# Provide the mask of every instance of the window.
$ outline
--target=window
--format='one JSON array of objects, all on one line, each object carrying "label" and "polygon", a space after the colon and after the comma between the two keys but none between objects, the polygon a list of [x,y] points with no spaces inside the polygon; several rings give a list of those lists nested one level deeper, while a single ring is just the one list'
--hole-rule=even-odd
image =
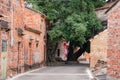
[{"label": "window", "polygon": [[2,19],[0,23],[1,25],[2,26],[6,28],[8,27],[8,22],[3,20]]},{"label": "window", "polygon": [[39,44],[40,43],[36,43],[36,50],[38,53]]},{"label": "window", "polygon": [[36,45],[36,48],[38,48],[38,42]]},{"label": "window", "polygon": [[29,48],[31,48],[32,43],[30,41],[29,44]]},{"label": "window", "polygon": [[60,49],[58,49],[57,56],[60,57]]},{"label": "window", "polygon": [[44,21],[45,20],[41,19],[40,25],[40,29],[43,25]]},{"label": "window", "polygon": [[2,40],[2,52],[7,52],[7,40]]}]

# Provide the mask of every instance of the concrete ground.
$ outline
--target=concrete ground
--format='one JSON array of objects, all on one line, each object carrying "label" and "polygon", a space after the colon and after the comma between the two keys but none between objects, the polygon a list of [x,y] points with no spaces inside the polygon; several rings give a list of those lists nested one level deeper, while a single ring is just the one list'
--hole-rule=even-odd
[{"label": "concrete ground", "polygon": [[19,76],[13,79],[9,79],[12,80],[94,80],[90,78],[92,78],[92,76],[89,70],[89,66],[88,64],[84,64],[80,63],[82,64],[79,64],[75,65],[77,64],[71,65],[57,66],[42,68],[44,69],[39,69],[35,71],[27,73],[21,76]]}]

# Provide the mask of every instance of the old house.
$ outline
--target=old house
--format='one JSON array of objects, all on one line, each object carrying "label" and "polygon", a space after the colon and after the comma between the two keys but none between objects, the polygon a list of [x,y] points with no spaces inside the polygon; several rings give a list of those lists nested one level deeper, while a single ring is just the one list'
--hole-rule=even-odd
[{"label": "old house", "polygon": [[10,46],[9,48],[10,44],[10,40],[11,32],[10,34],[11,22],[11,18],[10,14],[11,14],[10,8],[10,4],[9,0],[5,1],[6,0],[0,0],[0,78],[5,78],[7,74],[6,74],[8,66],[6,66],[10,64],[6,62],[8,62],[10,60],[8,59],[10,55],[9,52],[10,54]]},{"label": "old house", "polygon": [[108,13],[108,42],[107,57],[108,59],[107,64],[108,62],[107,80],[119,80],[120,78],[120,60],[119,62],[120,58],[120,0],[117,0],[117,3],[109,8],[106,13],[107,15]]},{"label": "old house", "polygon": [[[103,30],[96,35],[92,38],[90,40],[90,50],[91,48],[90,53],[91,58],[90,61],[90,68],[94,70],[96,65],[99,60],[101,60],[105,62],[107,62],[107,30],[105,27],[105,30]],[[106,27],[107,27],[107,22],[108,18],[107,20],[107,14],[104,13],[115,3],[113,2],[108,2],[105,6],[98,8],[96,8],[96,13],[98,18],[102,21],[102,25]]]},{"label": "old house", "polygon": [[31,7],[24,4],[26,2],[23,0],[0,0],[0,3],[2,7],[0,9],[0,18],[1,16],[0,25],[0,30],[1,28],[0,35],[1,44],[0,42],[1,47],[0,52],[0,71],[1,77],[2,79],[7,77],[8,76],[13,76],[17,74],[22,73],[29,70],[36,68],[41,67],[45,65],[46,57],[46,20],[46,16],[42,13],[31,8]]},{"label": "old house", "polygon": [[98,60],[102,60],[107,62],[107,76],[106,80],[119,80],[120,78],[120,70],[119,59],[120,59],[119,55],[120,49],[119,50],[120,38],[119,36],[120,32],[119,26],[120,26],[119,22],[120,16],[119,18],[120,10],[120,0],[111,0],[111,2],[110,2],[106,5],[104,7],[98,8],[96,12],[98,17],[99,18],[101,19],[103,24],[106,25],[107,25],[107,29],[105,29],[105,30],[101,32],[92,39],[91,40],[91,68],[94,68]]},{"label": "old house", "polygon": [[26,7],[25,11],[24,12],[24,24],[25,22],[24,29],[24,45],[25,43],[24,47],[25,61],[26,62],[25,65],[28,64],[26,65],[38,66],[38,67],[40,66],[38,65],[43,66],[45,62],[45,57],[46,57],[44,53],[46,53],[46,19],[45,15],[41,13],[30,8]]},{"label": "old house", "polygon": [[107,62],[107,29],[101,32],[95,36],[93,36],[95,37],[90,40],[91,43],[90,44],[91,51],[90,56],[91,56],[90,59],[91,57],[90,62],[90,68],[94,70],[96,65],[99,60],[106,62]]},{"label": "old house", "polygon": [[55,56],[58,60],[61,60],[66,61],[67,60],[68,48],[69,43],[68,43],[64,41],[60,41],[58,44],[58,45]]},{"label": "old house", "polygon": [[112,0],[108,2],[105,6],[98,8],[96,8],[96,13],[98,18],[102,21],[102,25],[106,27],[102,30],[100,31],[102,32],[100,32],[92,38],[91,37],[90,43],[91,41],[91,47],[90,45],[91,50],[91,54],[89,55],[91,55],[90,68],[95,68],[95,66],[99,60],[101,60],[105,62],[107,62],[107,46],[108,42],[107,44],[108,35],[108,31],[107,27],[108,21],[108,14],[106,14],[106,13],[109,8],[117,3],[118,2],[114,0],[113,2]]}]

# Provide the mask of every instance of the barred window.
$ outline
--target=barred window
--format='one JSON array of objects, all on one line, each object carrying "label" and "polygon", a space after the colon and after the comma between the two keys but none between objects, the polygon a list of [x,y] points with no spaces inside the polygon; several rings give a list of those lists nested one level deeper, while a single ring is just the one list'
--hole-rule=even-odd
[{"label": "barred window", "polygon": [[36,52],[38,52],[39,48],[39,43],[36,43]]},{"label": "barred window", "polygon": [[7,40],[2,40],[2,52],[7,52]]}]

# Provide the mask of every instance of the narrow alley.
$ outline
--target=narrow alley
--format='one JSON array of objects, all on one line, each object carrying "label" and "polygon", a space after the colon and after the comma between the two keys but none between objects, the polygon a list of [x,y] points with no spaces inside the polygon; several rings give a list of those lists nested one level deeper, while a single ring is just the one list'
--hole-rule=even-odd
[{"label": "narrow alley", "polygon": [[73,64],[75,65],[70,65],[58,66],[48,67],[37,70],[29,73],[27,73],[21,76],[19,76],[11,80],[49,80],[47,79],[52,80],[91,80],[91,76],[92,77],[89,72],[89,65],[87,64],[75,64],[77,65]]},{"label": "narrow alley", "polygon": [[0,80],[120,80],[120,0],[0,0]]}]

